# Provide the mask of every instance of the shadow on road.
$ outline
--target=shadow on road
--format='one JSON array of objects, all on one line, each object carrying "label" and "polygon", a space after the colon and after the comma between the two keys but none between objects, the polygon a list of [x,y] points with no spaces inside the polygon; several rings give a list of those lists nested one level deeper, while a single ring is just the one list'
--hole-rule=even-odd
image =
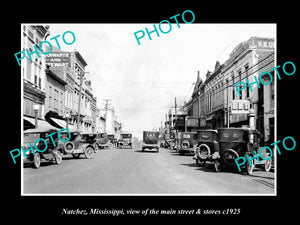
[{"label": "shadow on road", "polygon": [[180,155],[179,153],[173,152],[175,153],[170,153],[170,155],[175,156],[186,157],[190,157],[194,155],[190,153],[183,154],[185,155]]},{"label": "shadow on road", "polygon": [[[40,166],[41,167],[46,167],[52,165],[58,165],[53,161],[41,161]],[[33,165],[33,163],[24,163],[23,166],[23,168],[31,168],[36,169]]]},{"label": "shadow on road", "polygon": [[139,150],[135,150],[135,152],[142,153],[159,153],[156,151],[151,151],[147,150],[149,151],[145,150],[146,151]]},{"label": "shadow on road", "polygon": [[207,164],[203,167],[201,167],[197,166],[195,162],[191,163],[183,164],[179,164],[182,165],[195,168],[195,170],[198,170],[206,172],[215,172],[213,165]]},{"label": "shadow on road", "polygon": [[86,159],[86,157],[82,155],[79,156],[79,158],[74,158],[74,157],[70,155],[70,157],[68,154],[67,156],[63,156],[63,161],[66,160],[75,160],[82,159]]}]

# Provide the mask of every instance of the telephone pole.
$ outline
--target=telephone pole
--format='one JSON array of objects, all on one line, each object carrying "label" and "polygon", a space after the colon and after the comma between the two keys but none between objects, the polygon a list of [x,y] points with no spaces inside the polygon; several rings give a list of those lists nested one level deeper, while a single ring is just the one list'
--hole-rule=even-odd
[{"label": "telephone pole", "polygon": [[177,121],[177,107],[176,96],[175,98],[175,122],[174,125]]},{"label": "telephone pole", "polygon": [[90,72],[85,72],[83,71],[79,73],[80,75],[80,80],[79,95],[78,108],[77,123],[77,130],[81,129],[80,128],[80,112],[81,100],[82,86],[84,75],[85,73],[89,73]]},{"label": "telephone pole", "polygon": [[107,123],[107,115],[108,105],[109,103],[108,102],[112,100],[110,99],[103,99],[103,100],[105,103],[105,120],[104,133],[106,133]]}]

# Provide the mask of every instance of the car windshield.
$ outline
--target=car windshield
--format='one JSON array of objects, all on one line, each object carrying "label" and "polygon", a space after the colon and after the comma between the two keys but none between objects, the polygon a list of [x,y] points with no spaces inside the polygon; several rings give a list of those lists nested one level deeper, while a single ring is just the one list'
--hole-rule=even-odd
[{"label": "car windshield", "polygon": [[123,134],[121,135],[123,139],[130,138],[133,136],[130,134]]},{"label": "car windshield", "polygon": [[247,133],[243,130],[241,130],[235,129],[237,130],[229,129],[231,130],[227,129],[229,130],[220,130],[219,135],[220,133],[220,140],[225,141],[243,142],[247,141],[247,139],[245,135]]}]

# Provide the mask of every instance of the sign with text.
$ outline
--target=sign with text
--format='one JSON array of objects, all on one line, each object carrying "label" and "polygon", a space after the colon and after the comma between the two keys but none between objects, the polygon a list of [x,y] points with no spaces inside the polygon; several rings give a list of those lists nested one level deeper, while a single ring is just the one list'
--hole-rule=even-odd
[{"label": "sign with text", "polygon": [[50,53],[50,54],[46,56],[46,64],[50,65],[52,67],[70,67],[71,65],[71,53],[65,52],[60,53],[56,52],[52,53]]}]

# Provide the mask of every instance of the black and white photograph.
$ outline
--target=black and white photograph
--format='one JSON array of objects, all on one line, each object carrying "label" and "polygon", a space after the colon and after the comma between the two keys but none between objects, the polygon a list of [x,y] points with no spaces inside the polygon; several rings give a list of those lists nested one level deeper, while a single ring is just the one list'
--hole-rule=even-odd
[{"label": "black and white photograph", "polygon": [[296,143],[297,118],[294,114],[297,103],[296,84],[297,65],[295,36],[291,34],[294,22],[287,23],[277,15],[248,18],[231,14],[221,15],[213,14],[214,10],[210,9],[211,16],[201,14],[203,8],[171,6],[167,11],[139,11],[135,14],[90,14],[88,18],[75,13],[73,17],[66,17],[63,11],[55,12],[61,16],[37,19],[32,15],[19,20],[14,24],[11,43],[15,43],[7,52],[8,67],[13,69],[8,78],[13,79],[14,91],[3,106],[9,109],[11,126],[5,148],[9,188],[19,210],[33,204],[37,214],[41,215],[43,208],[55,218],[99,218],[152,217],[163,216],[201,219],[217,217],[241,219],[248,218],[255,212],[270,214],[286,214],[290,207],[284,207],[295,191],[297,150]]},{"label": "black and white photograph", "polygon": [[[276,64],[276,24],[175,24],[167,24],[162,30],[172,30],[167,34],[161,33],[159,28],[150,24],[21,24],[23,49],[30,49],[21,63],[23,93],[23,147],[26,151],[23,160],[22,188],[23,194],[87,195],[92,194],[157,195],[272,195],[276,194],[275,176],[276,172],[276,155],[266,151],[257,159],[236,163],[235,159],[248,154],[251,159],[261,147],[274,142],[276,92],[274,71],[260,78],[266,85],[253,82],[264,71],[270,71]],[[153,38],[144,37],[138,45],[134,33],[141,30]],[[32,44],[39,46],[46,55],[34,53]],[[58,134],[59,129],[67,129]],[[55,135],[46,137],[55,131]]]}]

